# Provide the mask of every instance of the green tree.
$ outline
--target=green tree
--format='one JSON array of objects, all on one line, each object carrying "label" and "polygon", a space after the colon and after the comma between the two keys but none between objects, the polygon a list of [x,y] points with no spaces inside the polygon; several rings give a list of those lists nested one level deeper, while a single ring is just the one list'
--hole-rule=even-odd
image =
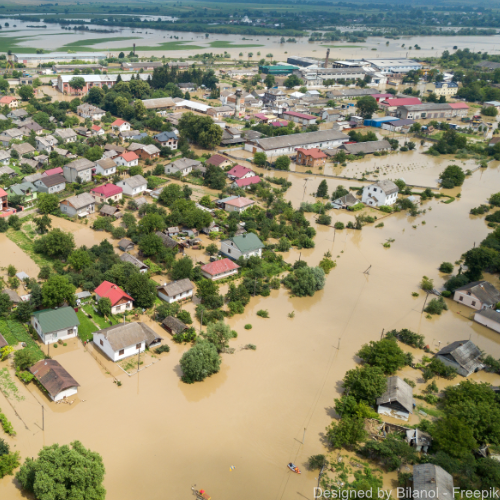
[{"label": "green tree", "polygon": [[159,196],[159,201],[167,206],[172,205],[174,201],[183,198],[183,194],[181,189],[179,185],[171,183],[163,189]]},{"label": "green tree", "polygon": [[20,96],[23,101],[27,101],[33,98],[34,96],[34,90],[32,86],[28,85],[22,85],[18,91],[19,96]]},{"label": "green tree", "polygon": [[217,254],[219,250],[217,245],[213,243],[207,245],[206,249],[205,249],[208,255],[212,256]]},{"label": "green tree", "polygon": [[275,86],[276,84],[274,75],[270,74],[267,74],[265,80],[264,78],[264,83],[265,85],[268,89]]},{"label": "green tree", "polygon": [[203,337],[214,345],[219,353],[229,346],[228,342],[233,337],[233,333],[230,327],[222,320],[215,323],[210,323],[207,328],[206,332],[202,334]]},{"label": "green tree", "polygon": [[10,86],[8,80],[7,81],[4,77],[0,78],[0,91],[5,92],[7,92],[8,91]]},{"label": "green tree", "polygon": [[444,262],[440,264],[439,271],[444,273],[449,274],[453,272],[453,268],[454,268],[453,264],[449,262]]},{"label": "green tree", "polygon": [[87,95],[87,102],[90,104],[97,106],[101,106],[104,99],[105,94],[101,87],[92,87],[89,91]]},{"label": "green tree", "polygon": [[34,310],[34,308],[30,301],[21,301],[23,302],[19,303],[15,310],[15,314],[18,320],[24,323],[28,322],[29,321]]},{"label": "green tree", "polygon": [[40,193],[37,198],[37,207],[40,213],[45,214],[56,214],[59,210],[59,199],[56,194]]},{"label": "green tree", "polygon": [[226,182],[227,178],[225,173],[221,167],[216,166],[208,164],[204,179],[204,185],[210,187],[211,189],[222,190],[226,186]]},{"label": "green tree", "polygon": [[284,84],[286,88],[290,89],[294,87],[299,86],[303,84],[303,80],[300,79],[300,78],[293,74],[291,74],[285,79],[283,84]]},{"label": "green tree", "polygon": [[391,338],[387,338],[374,342],[373,340],[368,344],[364,344],[358,352],[357,354],[363,361],[371,366],[378,366],[385,374],[390,375],[397,372],[401,368],[411,363],[413,357],[410,353],[406,354],[399,346],[395,339]]},{"label": "green tree", "polygon": [[368,440],[365,444],[359,451],[363,456],[377,460],[389,471],[393,471],[401,467],[401,464],[414,463],[418,460],[418,456],[414,448],[410,446],[399,436],[395,433],[389,433],[384,440]]},{"label": "green tree", "polygon": [[0,293],[0,314],[4,315],[10,312],[11,309],[13,304],[12,303],[9,296],[5,293]]},{"label": "green tree", "polygon": [[84,88],[85,84],[85,80],[84,78],[79,76],[74,76],[69,82],[69,86],[73,89],[79,91],[80,91]]},{"label": "green tree", "polygon": [[165,250],[161,237],[153,233],[143,235],[139,243],[139,250],[143,253],[145,257],[151,257],[161,255]]},{"label": "green tree", "polygon": [[105,317],[111,317],[112,313],[111,309],[112,307],[111,300],[107,297],[102,297],[99,301],[97,305],[97,308],[100,313]]},{"label": "green tree", "polygon": [[51,219],[47,216],[49,215],[44,214],[43,216],[33,218],[33,221],[37,229],[37,230],[40,234],[44,234],[48,232],[48,231],[51,227]]},{"label": "green tree", "polygon": [[[275,164],[275,168],[279,170],[289,171],[289,169],[291,161],[289,157],[285,155],[284,155],[277,157]],[[256,155],[260,153],[255,153]],[[255,159],[255,154],[254,157]]]},{"label": "green tree", "polygon": [[355,416],[344,416],[339,422],[332,422],[330,426],[326,430],[326,440],[335,448],[341,448],[343,447],[350,448],[362,441],[366,438],[366,433],[363,419]]},{"label": "green tree", "polygon": [[139,232],[147,234],[149,233],[153,233],[157,231],[162,231],[166,228],[166,224],[164,218],[160,215],[156,213],[149,213],[142,218],[139,222],[138,227]]},{"label": "green tree", "polygon": [[343,381],[344,390],[358,401],[365,401],[370,405],[374,405],[377,398],[381,396],[387,389],[387,380],[382,369],[375,366],[362,366],[348,371],[345,375]]},{"label": "green tree", "polygon": [[371,119],[373,114],[378,110],[378,103],[373,97],[369,96],[364,96],[357,101],[357,109],[360,115],[361,116],[366,119]]},{"label": "green tree", "polygon": [[192,348],[183,354],[181,358],[180,363],[183,373],[182,380],[186,383],[192,383],[203,380],[220,370],[220,366],[221,360],[214,344],[205,340],[198,340]]},{"label": "green tree", "polygon": [[21,349],[14,352],[14,364],[17,370],[22,371],[27,370],[36,363],[39,359],[36,352],[31,349]]},{"label": "green tree", "polygon": [[135,306],[145,309],[152,307],[155,301],[156,295],[156,287],[154,282],[152,282],[146,274],[136,273],[128,279],[126,288],[129,293],[134,299]]},{"label": "green tree", "polygon": [[75,271],[79,272],[85,269],[90,267],[92,260],[89,253],[82,248],[76,250],[71,253],[68,259],[68,262]]},{"label": "green tree", "polygon": [[473,431],[470,427],[455,417],[450,416],[438,420],[432,435],[439,449],[443,450],[451,456],[461,458],[471,453],[477,447],[477,443],[474,438]]},{"label": "green tree", "polygon": [[102,485],[105,473],[105,469],[100,455],[87,449],[78,441],[73,441],[70,446],[55,444],[51,446],[45,446],[39,453],[37,459],[27,458],[16,475],[16,479],[27,492],[32,493],[37,500],[65,500],[72,498],[99,500],[104,500],[107,492]]},{"label": "green tree", "polygon": [[292,292],[294,294],[300,297],[310,295],[308,296],[313,296],[315,292],[324,288],[325,282],[325,271],[319,267],[303,267],[298,269],[297,269],[287,275],[283,280],[283,284],[289,288]]},{"label": "green tree", "polygon": [[267,161],[267,157],[265,153],[263,152],[255,152],[253,156],[253,163],[261,167],[265,166],[265,165]]},{"label": "green tree", "polygon": [[84,157],[90,161],[94,162],[101,159],[103,155],[104,151],[102,148],[96,145],[96,146],[91,147],[85,152]]},{"label": "green tree", "polygon": [[465,253],[464,263],[467,267],[465,274],[469,281],[476,281],[482,278],[482,271],[493,267],[498,258],[498,252],[491,248],[480,246],[470,250]]},{"label": "green tree", "polygon": [[67,258],[74,249],[75,247],[74,238],[71,233],[66,233],[57,228],[50,231],[45,235],[35,241],[34,246],[35,252],[44,254],[50,257],[59,258],[57,257]]},{"label": "green tree", "polygon": [[443,188],[450,189],[454,187],[461,186],[465,179],[465,174],[461,167],[454,165],[450,165],[440,174],[441,184]]},{"label": "green tree", "polygon": [[192,260],[187,256],[180,259],[176,260],[173,266],[171,271],[171,275],[173,280],[178,280],[188,278],[190,278],[193,267]]},{"label": "green tree", "polygon": [[61,306],[65,301],[72,306],[75,302],[75,286],[69,282],[66,276],[54,274],[50,276],[46,282],[42,286],[42,300],[44,307],[52,309]]},{"label": "green tree", "polygon": [[316,195],[316,197],[321,198],[329,197],[328,196],[328,185],[326,180],[324,178],[320,183],[317,190]]},{"label": "green tree", "polygon": [[13,475],[13,471],[20,465],[20,452],[1,454],[1,446],[2,440],[0,440],[0,479],[8,475]]}]

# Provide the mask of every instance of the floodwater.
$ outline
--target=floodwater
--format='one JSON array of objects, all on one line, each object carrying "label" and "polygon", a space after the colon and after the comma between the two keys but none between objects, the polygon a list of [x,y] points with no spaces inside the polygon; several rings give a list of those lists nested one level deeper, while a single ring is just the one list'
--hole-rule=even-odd
[{"label": "floodwater", "polygon": [[12,264],[14,264],[18,272],[23,271],[27,273],[31,277],[35,277],[39,274],[39,269],[38,265],[13,242],[9,239],[5,233],[0,233],[0,267],[5,268]]},{"label": "floodwater", "polygon": [[[289,263],[300,258],[315,266],[329,250],[338,264],[327,277],[325,289],[308,298],[291,298],[286,289],[272,291],[270,298],[253,297],[243,313],[227,320],[239,337],[230,342],[236,353],[223,355],[221,372],[198,384],[186,385],[180,381],[179,359],[189,346],[175,345],[157,324],[150,323],[171,347],[171,352],[162,354],[154,364],[130,378],[114,366],[112,374],[124,384],[118,388],[113,378],[77,340],[75,346],[52,353],[81,385],[76,403],[64,408],[48,401],[35,386],[19,387],[26,400],[12,403],[20,416],[0,397],[0,405],[19,435],[7,441],[25,457],[34,456],[43,445],[68,443],[77,439],[103,456],[106,469],[105,485],[109,500],[191,498],[191,485],[206,489],[214,500],[295,499],[312,498],[318,472],[305,471],[300,476],[290,473],[285,466],[291,460],[304,469],[308,456],[324,452],[323,433],[334,417],[334,399],[341,394],[340,382],[346,371],[357,365],[356,353],[365,342],[379,339],[383,330],[408,328],[423,335],[433,350],[456,340],[470,339],[486,352],[500,358],[500,335],[471,321],[472,310],[448,301],[450,309],[429,320],[422,311],[425,295],[413,296],[423,275],[431,277],[439,288],[447,278],[437,270],[442,261],[455,262],[461,254],[479,242],[489,233],[483,217],[469,216],[469,209],[484,202],[499,187],[497,167],[475,171],[459,190],[462,196],[449,205],[433,199],[422,203],[425,213],[413,218],[401,212],[384,218],[384,227],[365,226],[362,231],[349,230],[335,231],[329,227],[316,225],[315,249],[292,250],[284,256]],[[303,176],[288,171],[280,174],[294,183],[284,196],[297,207],[303,198],[311,201],[321,179],[316,177],[305,183]],[[0,481],[0,497],[12,500],[24,498],[10,476]],[[78,223],[76,242],[90,244],[90,234],[101,236]],[[355,181],[327,178],[329,193],[340,184],[357,185]],[[472,378],[500,385],[500,376],[480,373]],[[334,221],[348,222],[353,216],[342,211],[331,211]],[[417,371],[405,369],[403,375],[417,380],[419,390],[423,387]],[[189,251],[196,260],[208,261],[203,252]],[[258,309],[268,309],[270,319],[255,316]],[[45,405],[45,431],[41,429],[41,404]],[[249,342],[258,346],[256,351],[240,349]],[[60,221],[63,229],[75,228],[75,223]],[[395,239],[388,250],[381,245],[388,239]],[[395,475],[386,475],[386,486],[390,486]],[[487,276],[494,284],[499,285],[497,277]],[[252,330],[244,330],[244,324],[252,324]],[[8,263],[2,251],[2,266]],[[192,312],[193,303],[185,307]]]},{"label": "floodwater", "polygon": [[[60,25],[49,24],[46,29],[27,28],[42,23],[27,22],[14,18],[1,18],[2,23],[8,22],[10,26],[2,29],[2,38],[8,37],[10,32],[15,37],[30,37],[18,41],[18,46],[36,48],[42,44],[45,50],[68,50],[62,46],[70,43],[80,41],[83,37],[90,42],[92,49],[116,55],[123,49],[131,49],[134,42],[137,46],[152,47],[171,41],[187,42],[184,50],[173,50],[150,49],[137,51],[142,56],[184,57],[205,52],[222,53],[226,51],[234,58],[238,58],[241,51],[246,61],[249,52],[253,52],[253,60],[257,61],[269,53],[277,60],[283,60],[292,55],[319,57],[325,57],[327,46],[331,49],[330,59],[409,57],[423,57],[438,56],[445,50],[453,50],[454,45],[461,49],[469,48],[474,51],[485,51],[492,55],[500,51],[500,36],[472,36],[468,37],[446,36],[430,36],[402,37],[398,40],[389,40],[379,37],[369,37],[366,42],[309,42],[307,37],[296,37],[297,43],[280,43],[281,36],[268,36],[210,34],[206,39],[204,33],[156,30],[90,25],[90,29],[116,30],[116,33],[86,33],[63,30]],[[213,41],[223,41],[237,46],[233,47],[215,48],[210,45]],[[92,45],[92,39],[125,38],[130,40],[112,40]],[[421,50],[410,50],[415,45],[421,46]],[[245,47],[245,45],[261,45],[261,47]],[[200,48],[190,49],[189,44]],[[75,18],[75,25],[79,24]]]}]

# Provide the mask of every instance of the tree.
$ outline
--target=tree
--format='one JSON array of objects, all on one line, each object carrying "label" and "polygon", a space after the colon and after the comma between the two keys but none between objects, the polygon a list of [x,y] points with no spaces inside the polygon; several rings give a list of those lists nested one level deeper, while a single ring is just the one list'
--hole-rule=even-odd
[{"label": "tree", "polygon": [[4,441],[0,439],[0,479],[7,475],[13,475],[13,471],[20,465],[20,456],[19,452],[11,453],[5,452],[7,453],[2,453],[2,443],[5,443],[8,451],[8,447]]},{"label": "tree", "polygon": [[226,182],[227,178],[225,173],[221,167],[215,166],[210,164],[205,168],[207,168],[204,179],[204,185],[209,187],[212,189],[222,190],[226,186]]},{"label": "tree", "polygon": [[159,201],[167,206],[172,205],[174,201],[183,197],[182,191],[179,185],[171,183],[163,189],[159,196]]},{"label": "tree", "polygon": [[68,262],[75,271],[79,272],[91,266],[92,261],[90,256],[88,252],[82,248],[76,250],[71,253],[68,259]]},{"label": "tree", "polygon": [[343,381],[343,386],[345,390],[349,395],[354,397],[358,401],[364,401],[370,405],[374,405],[377,398],[381,396],[387,389],[387,380],[382,369],[374,366],[362,366],[348,371],[345,375]]},{"label": "tree", "polygon": [[420,284],[421,289],[427,292],[428,293],[432,291],[434,287],[433,282],[434,281],[426,276],[423,276],[422,280]]},{"label": "tree", "polygon": [[393,471],[401,467],[402,464],[410,463],[414,463],[418,460],[418,456],[414,448],[408,444],[395,433],[389,433],[385,439],[379,441],[370,439],[365,444],[359,451],[362,455],[371,459],[378,459],[388,471]]},{"label": "tree", "polygon": [[344,416],[340,421],[336,422],[334,421],[326,430],[326,438],[328,441],[334,448],[351,447],[362,441],[366,438],[366,433],[364,425],[364,419],[354,416]]},{"label": "tree", "polygon": [[[291,161],[289,157],[285,155],[284,155],[277,157],[275,164],[275,168],[279,170],[282,170],[289,171],[289,168]],[[255,153],[256,155],[261,153]]]},{"label": "tree", "polygon": [[263,152],[255,152],[253,156],[253,164],[254,162],[257,166],[264,167],[267,161],[267,155]]},{"label": "tree", "polygon": [[126,288],[128,293],[134,298],[135,304],[138,307],[145,309],[152,307],[156,298],[156,287],[154,282],[150,280],[148,276],[140,273],[136,273],[131,276],[127,282]]},{"label": "tree", "polygon": [[50,231],[39,239],[35,240],[34,247],[35,252],[44,254],[50,257],[59,258],[57,257],[67,258],[71,252],[75,249],[74,236],[70,233],[66,233],[57,228]]},{"label": "tree", "polygon": [[35,217],[33,220],[38,232],[41,234],[43,234],[47,233],[51,226],[51,220],[48,216],[48,215],[45,214],[41,217]]},{"label": "tree", "polygon": [[4,315],[10,312],[11,309],[13,304],[12,303],[9,296],[5,293],[0,293],[0,314]]},{"label": "tree", "polygon": [[94,162],[101,159],[103,155],[104,151],[102,148],[96,145],[90,148],[85,152],[84,157],[90,161]]},{"label": "tree", "polygon": [[219,295],[219,288],[218,284],[211,280],[203,278],[197,282],[197,289],[196,296],[200,298],[205,307],[209,309],[215,309],[221,307],[223,304],[223,299],[221,295]]},{"label": "tree", "polygon": [[10,86],[8,80],[7,81],[4,77],[0,78],[0,91],[5,92],[7,92],[8,91]]},{"label": "tree", "polygon": [[469,281],[476,281],[482,278],[482,271],[492,267],[494,263],[498,258],[498,252],[491,248],[480,246],[470,250],[465,253],[464,263],[467,267],[465,274]]},{"label": "tree", "polygon": [[297,76],[293,74],[291,74],[284,80],[284,84],[286,88],[290,89],[294,87],[299,86],[303,84],[303,81]]},{"label": "tree", "polygon": [[211,243],[205,249],[208,255],[212,256],[218,253],[219,250],[217,245],[213,243]]},{"label": "tree", "polygon": [[439,271],[444,273],[449,274],[453,272],[453,268],[454,268],[453,264],[449,262],[444,262],[440,265],[439,270]]},{"label": "tree", "polygon": [[56,214],[59,210],[59,199],[56,194],[40,193],[37,199],[37,207],[40,213],[45,214]]},{"label": "tree", "polygon": [[149,213],[140,220],[138,224],[138,228],[139,232],[149,234],[147,233],[152,233],[158,231],[162,231],[166,228],[166,224],[164,218],[160,214],[154,213]]},{"label": "tree", "polygon": [[371,119],[372,115],[378,110],[378,106],[377,102],[373,97],[369,96],[364,96],[357,101],[357,109],[360,115],[361,116],[366,119]]},{"label": "tree", "polygon": [[10,227],[16,230],[18,230],[21,228],[22,224],[22,222],[19,216],[15,215],[11,215],[9,218],[8,223]]},{"label": "tree", "polygon": [[207,327],[207,331],[201,335],[214,345],[219,353],[228,347],[228,341],[234,336],[232,331],[230,327],[222,320],[215,323],[210,323]]},{"label": "tree", "polygon": [[14,356],[14,364],[17,370],[22,371],[27,370],[37,362],[39,358],[34,350],[30,349],[21,349],[15,351]]},{"label": "tree", "polygon": [[450,189],[454,187],[461,186],[465,179],[465,174],[461,167],[454,165],[450,165],[440,174],[441,184],[443,188]]},{"label": "tree", "polygon": [[90,104],[97,106],[101,106],[104,99],[105,94],[101,87],[92,87],[89,91],[87,95],[87,102]]},{"label": "tree", "polygon": [[180,280],[191,277],[191,272],[193,269],[193,261],[188,257],[182,257],[182,259],[176,260],[172,268],[172,272],[171,272],[173,280]]},{"label": "tree", "polygon": [[29,321],[34,310],[34,308],[30,301],[23,301],[21,302],[20,302],[15,310],[15,314],[18,320],[24,323],[28,322]]},{"label": "tree", "polygon": [[188,112],[183,114],[178,123],[178,128],[183,138],[199,144],[202,148],[212,149],[220,144],[223,132],[222,128],[215,124],[210,116],[202,117],[195,115],[191,112]]},{"label": "tree", "polygon": [[143,253],[145,257],[150,257],[160,255],[165,251],[165,249],[162,238],[154,233],[150,233],[143,236],[139,243],[139,250]]},{"label": "tree", "polygon": [[112,306],[111,301],[108,297],[102,297],[99,301],[97,305],[97,308],[100,313],[105,317],[110,317],[112,314],[112,309],[111,311]]},{"label": "tree", "polygon": [[85,84],[85,80],[84,78],[79,76],[74,76],[69,82],[69,86],[74,89],[78,91],[80,91],[84,88]]},{"label": "tree", "polygon": [[283,280],[283,284],[292,290],[292,293],[300,297],[310,295],[308,296],[313,296],[316,291],[323,289],[325,282],[325,271],[319,267],[304,267],[297,269],[287,275]]},{"label": "tree", "polygon": [[183,373],[182,380],[186,383],[192,383],[203,380],[220,370],[220,365],[221,361],[216,348],[212,343],[205,340],[198,340],[192,348],[183,354],[180,363]]},{"label": "tree", "polygon": [[21,86],[18,92],[19,95],[23,101],[27,101],[33,98],[34,96],[34,90],[32,86],[28,85],[24,85],[22,86]]},{"label": "tree", "polygon": [[264,83],[265,85],[268,89],[275,86],[275,79],[274,75],[270,74],[267,74],[265,80],[264,78]]},{"label": "tree", "polygon": [[65,302],[71,305],[75,303],[75,298],[74,294],[76,289],[74,285],[69,282],[67,277],[62,275],[54,274],[49,277],[42,287],[42,300],[44,307],[52,309],[60,306]]},{"label": "tree", "polygon": [[437,422],[433,433],[433,437],[438,447],[445,452],[454,457],[461,458],[468,454],[477,447],[477,443],[474,438],[472,429],[467,425],[453,416],[449,416],[441,419]]},{"label": "tree", "polygon": [[16,478],[27,492],[32,493],[37,500],[51,499],[56,500],[64,500],[70,498],[74,498],[98,500],[104,500],[107,492],[102,485],[105,473],[105,469],[100,455],[87,449],[78,441],[73,441],[70,446],[55,444],[51,446],[45,446],[39,453],[37,459],[27,458],[17,473]]},{"label": "tree", "polygon": [[412,360],[412,356],[410,353],[410,357],[400,348],[395,339],[391,338],[385,338],[379,341],[372,341],[368,344],[363,345],[357,355],[371,366],[379,367],[385,374],[390,375],[394,373],[401,368],[409,364]]},{"label": "tree", "polygon": [[316,197],[320,198],[324,198],[328,197],[328,185],[326,180],[324,178],[320,183],[319,185],[316,193]]}]

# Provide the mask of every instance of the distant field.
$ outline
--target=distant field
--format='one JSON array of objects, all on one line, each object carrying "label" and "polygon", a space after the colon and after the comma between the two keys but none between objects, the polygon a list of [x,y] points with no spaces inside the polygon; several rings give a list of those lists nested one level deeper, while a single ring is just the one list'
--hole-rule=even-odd
[{"label": "distant field", "polygon": [[[23,42],[27,40],[37,38],[34,36],[10,36],[10,34],[6,36],[0,36],[0,52],[7,52],[10,50],[17,53],[26,54],[31,54],[36,53],[36,48],[18,46],[18,43]],[[36,45],[41,45],[41,40],[35,44]]]},{"label": "distant field", "polygon": [[84,39],[75,41],[64,45],[60,50],[64,50],[83,49],[81,48],[87,49],[91,52],[93,45],[104,43],[120,41],[137,39],[141,39],[141,37],[111,37],[107,38]]},{"label": "distant field", "polygon": [[265,45],[259,44],[236,44],[232,42],[224,41],[214,41],[209,43],[212,48],[224,48],[222,49],[231,48],[247,48],[258,47],[262,47]]},{"label": "distant field", "polygon": [[[142,51],[153,51],[162,50],[166,51],[173,50],[187,50],[185,49],[193,50],[197,50],[205,48],[201,46],[191,45],[190,46],[191,42],[181,41],[174,41],[170,42],[165,42],[155,46],[137,46],[135,50]],[[125,49],[119,49],[122,50],[132,50],[134,47],[129,47]]]},{"label": "distant field", "polygon": [[322,47],[335,48],[365,48],[364,46],[356,45],[321,45]]}]

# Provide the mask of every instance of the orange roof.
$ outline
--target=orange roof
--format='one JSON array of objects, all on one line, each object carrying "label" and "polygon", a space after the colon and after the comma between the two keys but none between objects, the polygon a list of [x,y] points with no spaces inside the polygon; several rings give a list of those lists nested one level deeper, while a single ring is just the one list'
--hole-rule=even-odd
[{"label": "orange roof", "polygon": [[317,148],[306,149],[304,148],[297,148],[296,151],[299,152],[303,153],[305,156],[309,156],[315,159],[317,159],[326,158],[327,156],[324,152]]},{"label": "orange roof", "polygon": [[96,125],[92,125],[92,130],[97,131],[101,130],[102,128],[100,126]]},{"label": "orange roof", "polygon": [[110,125],[115,126],[120,126],[126,123],[128,123],[124,120],[122,119],[118,119],[116,120]]},{"label": "orange roof", "polygon": [[226,201],[224,205],[228,205],[241,208],[247,206],[254,204],[254,201],[244,197],[239,197],[232,200]]},{"label": "orange roof", "polygon": [[12,96],[2,96],[0,99],[0,103],[3,104],[9,104],[14,101],[18,101],[16,100],[18,99]]},{"label": "orange roof", "polygon": [[120,155],[120,157],[122,157],[126,162],[130,162],[139,158],[134,152],[125,152]]},{"label": "orange roof", "polygon": [[6,191],[4,189],[0,188],[0,197],[8,196]]},{"label": "orange roof", "polygon": [[105,297],[109,298],[112,306],[115,306],[120,300],[125,299],[131,301],[135,300],[115,284],[107,281],[105,281],[95,289],[94,292],[101,297]]}]

